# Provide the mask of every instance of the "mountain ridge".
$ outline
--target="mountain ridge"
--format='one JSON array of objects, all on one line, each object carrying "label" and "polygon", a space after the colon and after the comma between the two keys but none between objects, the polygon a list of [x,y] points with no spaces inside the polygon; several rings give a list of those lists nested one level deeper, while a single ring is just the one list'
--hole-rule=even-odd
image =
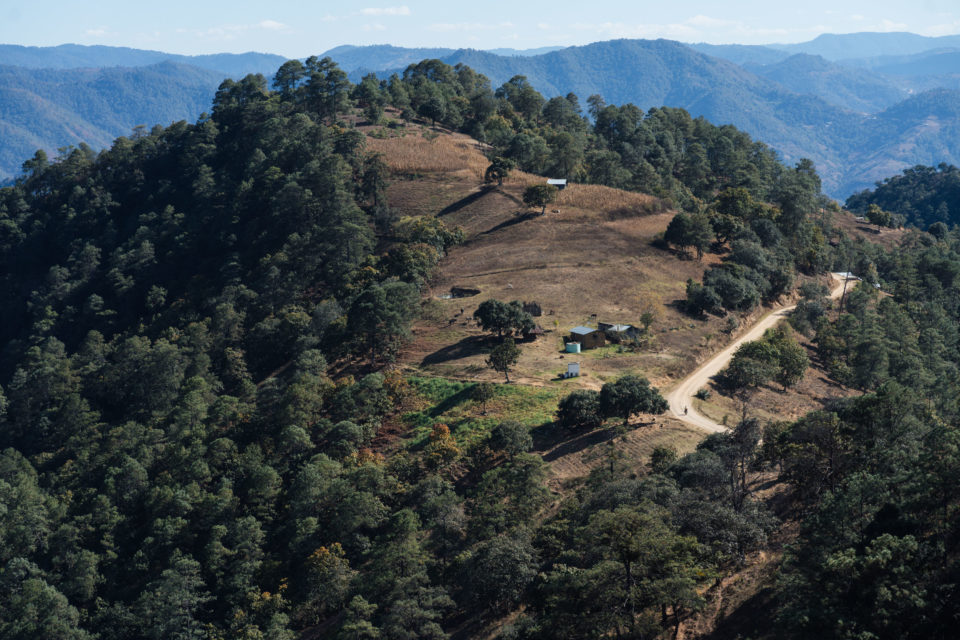
[{"label": "mountain ridge", "polygon": [[[437,57],[450,65],[465,64],[488,76],[495,87],[520,74],[547,97],[575,93],[583,99],[596,93],[612,104],[633,103],[644,109],[663,106],[681,107],[716,124],[733,124],[778,150],[788,162],[809,156],[822,171],[826,191],[840,198],[900,170],[918,163],[960,162],[956,143],[930,135],[934,121],[942,135],[953,135],[951,120],[922,109],[942,110],[942,94],[909,100],[934,89],[960,89],[960,54],[947,46],[960,37],[930,38],[909,34],[845,34],[794,45],[691,45],[669,40],[613,40],[572,47],[498,51],[511,55],[473,49],[423,48],[411,49],[392,45],[340,46],[326,51],[356,81],[368,71],[385,77],[425,58]],[[70,45],[43,48],[0,44],[0,64],[18,63],[16,67],[0,66],[0,87],[5,88],[6,102],[21,101],[21,106],[0,103],[0,129],[6,134],[0,154],[0,181],[18,175],[20,164],[38,148],[52,149],[85,141],[98,148],[138,124],[150,125],[198,117],[224,76],[238,77],[249,72],[271,75],[285,58],[259,53],[189,56],[117,47]],[[891,42],[891,53],[881,58],[849,58],[839,62],[829,59],[840,49],[858,54],[876,52],[868,47]],[[940,75],[920,75],[926,63],[935,61]],[[904,53],[927,45],[941,47],[934,52]],[[32,104],[36,118],[23,114],[23,104]],[[877,149],[893,150],[886,160],[879,159]],[[790,49],[814,49],[815,53],[791,53]],[[125,92],[148,92],[149,100]],[[152,93],[158,82],[168,90]],[[902,71],[900,75],[881,73],[888,69]],[[98,72],[103,83],[90,80]],[[89,67],[109,63],[109,69]],[[954,59],[959,69],[951,74]]]}]

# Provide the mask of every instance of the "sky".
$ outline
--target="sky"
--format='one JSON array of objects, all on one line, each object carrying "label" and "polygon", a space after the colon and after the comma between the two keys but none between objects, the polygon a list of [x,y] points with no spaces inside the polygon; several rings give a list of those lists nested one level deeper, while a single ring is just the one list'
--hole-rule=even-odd
[{"label": "sky", "polygon": [[460,2],[453,0],[356,0],[352,3],[302,0],[232,0],[165,0],[157,3],[138,0],[5,0],[0,3],[0,43],[45,46],[67,43],[125,46],[185,54],[258,51],[298,58],[320,53],[339,45],[391,44],[410,47],[530,48],[577,45],[617,38],[665,38],[688,42],[760,44],[803,42],[821,34],[869,31],[907,31],[930,36],[960,34],[960,2],[953,0],[805,0],[798,2],[743,0],[668,0],[510,1]]}]

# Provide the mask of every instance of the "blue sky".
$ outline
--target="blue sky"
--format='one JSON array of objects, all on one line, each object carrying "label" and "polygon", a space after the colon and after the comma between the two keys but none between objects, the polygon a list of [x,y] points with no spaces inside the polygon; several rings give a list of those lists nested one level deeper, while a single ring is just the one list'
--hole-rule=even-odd
[{"label": "blue sky", "polygon": [[960,34],[960,4],[955,0],[804,0],[800,2],[717,0],[593,0],[573,2],[517,1],[455,2],[451,0],[356,0],[352,3],[305,0],[236,1],[202,0],[170,0],[146,3],[136,0],[34,0],[0,3],[0,43],[46,46],[67,43],[119,45],[187,54],[256,51],[299,57],[319,53],[341,44],[391,44],[411,46],[494,48],[500,47],[529,48],[551,45],[575,45],[615,38],[669,38],[687,42],[740,43],[801,42],[823,33],[845,33],[861,31],[910,31],[926,35]]}]

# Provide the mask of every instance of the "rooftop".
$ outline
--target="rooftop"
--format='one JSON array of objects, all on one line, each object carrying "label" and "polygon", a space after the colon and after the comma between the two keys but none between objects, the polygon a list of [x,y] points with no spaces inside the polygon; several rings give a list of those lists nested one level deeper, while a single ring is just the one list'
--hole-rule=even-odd
[{"label": "rooftop", "polygon": [[587,335],[596,331],[596,329],[591,328],[582,326],[578,326],[573,328],[570,332],[573,334],[583,335]]}]

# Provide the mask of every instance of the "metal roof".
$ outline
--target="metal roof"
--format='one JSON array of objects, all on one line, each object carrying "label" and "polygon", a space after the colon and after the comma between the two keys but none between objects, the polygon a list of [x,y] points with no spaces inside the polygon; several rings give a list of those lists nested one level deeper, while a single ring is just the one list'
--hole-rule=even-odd
[{"label": "metal roof", "polygon": [[582,326],[578,326],[570,330],[571,334],[586,335],[592,333],[597,330],[592,328]]},{"label": "metal roof", "polygon": [[609,329],[615,332],[624,332],[630,330],[633,326],[626,324],[613,324]]},{"label": "metal roof", "polygon": [[566,179],[548,179],[546,184],[555,185],[566,185],[567,181]]}]

